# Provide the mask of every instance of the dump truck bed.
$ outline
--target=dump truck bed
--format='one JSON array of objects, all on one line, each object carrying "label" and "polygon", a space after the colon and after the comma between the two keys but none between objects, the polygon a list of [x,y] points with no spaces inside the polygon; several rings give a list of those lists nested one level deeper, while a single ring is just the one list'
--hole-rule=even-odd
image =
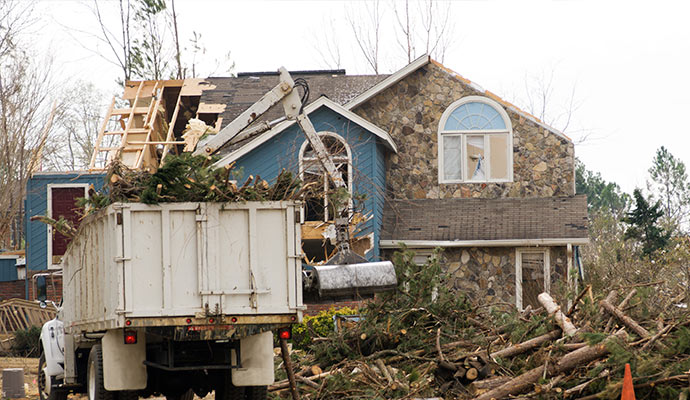
[{"label": "dump truck bed", "polygon": [[296,204],[289,202],[247,202],[243,203],[169,203],[157,205],[134,203],[115,203],[85,219],[63,258],[64,294],[63,318],[67,330],[74,332],[103,330],[126,326],[126,321],[134,326],[175,326],[188,318],[201,319],[216,316],[225,322],[236,316],[238,323],[287,323],[301,317],[302,291],[299,220],[295,219]]}]

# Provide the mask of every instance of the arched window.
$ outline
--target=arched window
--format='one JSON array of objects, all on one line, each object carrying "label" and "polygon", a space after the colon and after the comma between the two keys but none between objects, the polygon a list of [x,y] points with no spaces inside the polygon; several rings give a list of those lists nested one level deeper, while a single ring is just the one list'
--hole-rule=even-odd
[{"label": "arched window", "polygon": [[[316,189],[312,191],[317,195],[305,198],[305,207],[304,221],[333,221],[336,211],[329,203],[327,193],[334,189],[327,178],[327,174],[318,160],[310,144],[306,140],[302,146],[299,154],[300,176],[304,184],[313,184]],[[341,173],[350,193],[352,193],[351,183],[352,179],[352,161],[351,150],[343,138],[334,132],[319,132],[319,135],[336,167]]]},{"label": "arched window", "polygon": [[513,158],[512,149],[512,128],[509,117],[503,108],[493,100],[479,96],[467,96],[453,103],[442,115],[439,126],[438,140],[439,148],[439,183],[485,182],[505,182],[512,181],[513,168],[512,163]]}]

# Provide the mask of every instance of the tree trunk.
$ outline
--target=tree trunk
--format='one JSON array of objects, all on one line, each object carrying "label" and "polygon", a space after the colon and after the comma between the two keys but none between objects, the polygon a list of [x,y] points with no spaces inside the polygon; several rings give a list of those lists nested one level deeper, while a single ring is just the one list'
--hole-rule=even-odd
[{"label": "tree trunk", "polygon": [[547,342],[559,338],[561,334],[561,330],[557,329],[521,343],[516,344],[490,354],[491,359],[500,357],[503,358],[517,355],[538,347]]},{"label": "tree trunk", "polygon": [[564,334],[568,336],[572,336],[577,333],[577,329],[572,323],[570,319],[562,312],[561,312],[560,308],[553,299],[548,293],[544,292],[539,295],[538,298],[539,301],[545,308],[550,315],[554,315],[556,321],[563,331]]}]

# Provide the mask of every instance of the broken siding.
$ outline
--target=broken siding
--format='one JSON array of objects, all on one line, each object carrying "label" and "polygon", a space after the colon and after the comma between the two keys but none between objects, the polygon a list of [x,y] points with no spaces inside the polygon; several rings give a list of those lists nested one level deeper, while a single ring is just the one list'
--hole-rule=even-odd
[{"label": "broken siding", "polygon": [[[374,249],[367,254],[369,259],[378,259],[378,240],[382,222],[385,182],[384,146],[375,135],[358,125],[350,121],[325,106],[312,112],[309,116],[317,131],[331,131],[344,138],[351,150],[353,167],[353,193],[366,195],[362,213],[373,216],[360,227],[358,237],[374,233]],[[293,125],[244,156],[237,160],[235,168],[243,171],[240,184],[251,175],[258,176],[272,183],[283,168],[299,174],[299,151],[306,139],[297,125]]]},{"label": "broken siding", "polygon": [[37,215],[46,215],[48,210],[47,197],[47,188],[49,184],[93,184],[96,190],[99,190],[103,184],[104,175],[100,174],[78,173],[34,174],[27,183],[27,191],[25,207],[25,221],[26,261],[28,270],[44,270],[48,269],[47,260],[48,254],[47,229],[47,225],[38,221],[30,221],[31,217]]}]

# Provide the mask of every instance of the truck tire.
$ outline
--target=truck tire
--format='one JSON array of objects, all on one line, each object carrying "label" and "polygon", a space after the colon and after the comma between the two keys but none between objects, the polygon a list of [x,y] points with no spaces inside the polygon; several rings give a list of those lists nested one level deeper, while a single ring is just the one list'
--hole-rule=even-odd
[{"label": "truck tire", "polygon": [[116,396],[117,400],[138,400],[139,396],[137,391],[118,391]]},{"label": "truck tire", "polygon": [[245,388],[245,400],[266,400],[268,395],[268,390],[267,386],[250,386]]},{"label": "truck tire", "polygon": [[45,354],[42,352],[39,359],[38,368],[38,374],[37,381],[39,396],[40,400],[67,400],[68,395],[68,391],[60,391],[54,388],[47,388],[47,380],[43,370],[45,367],[46,362],[45,359]]},{"label": "truck tire", "polygon": [[180,395],[166,395],[166,399],[169,400],[193,400],[194,398],[194,392],[190,389]]},{"label": "truck tire", "polygon": [[87,379],[87,392],[89,400],[115,400],[114,392],[107,391],[104,387],[103,375],[102,349],[100,343],[92,347],[88,358]]},{"label": "truck tire", "polygon": [[229,372],[222,380],[221,385],[215,389],[215,400],[245,400],[245,387],[238,387],[233,385]]}]

